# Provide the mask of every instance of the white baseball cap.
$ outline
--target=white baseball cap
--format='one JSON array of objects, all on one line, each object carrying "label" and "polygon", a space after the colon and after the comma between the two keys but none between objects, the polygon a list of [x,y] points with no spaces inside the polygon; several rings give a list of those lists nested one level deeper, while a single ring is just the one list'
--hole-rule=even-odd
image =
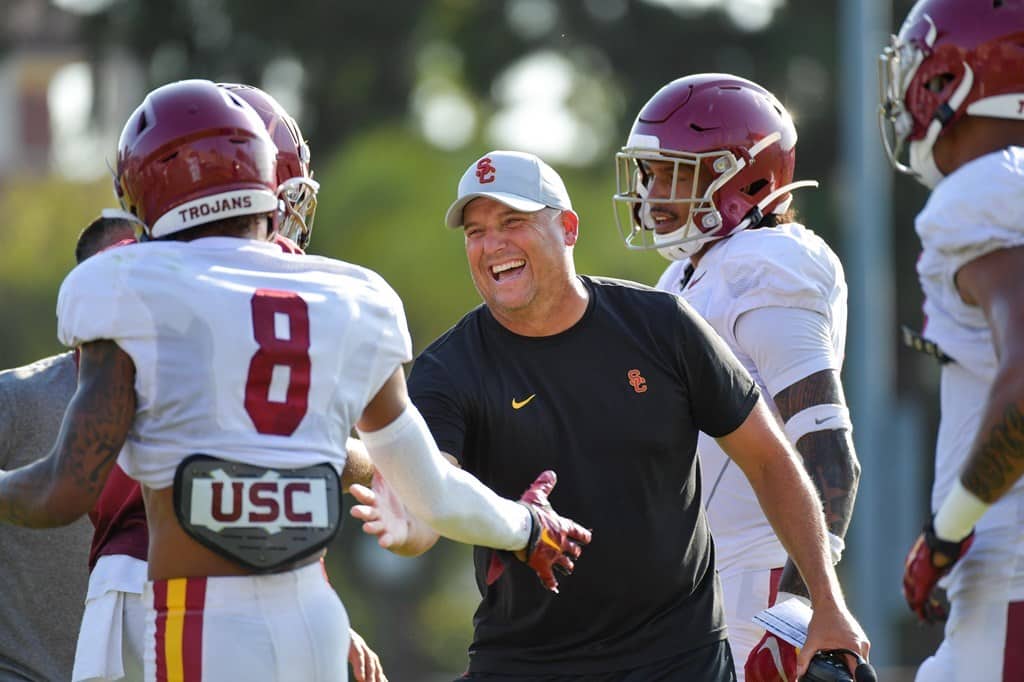
[{"label": "white baseball cap", "polygon": [[480,197],[489,197],[519,211],[534,212],[549,207],[572,211],[571,202],[562,179],[552,168],[535,155],[520,152],[496,150],[490,152],[471,164],[462,177],[458,186],[458,198],[449,208],[446,215],[447,227],[458,228],[463,225],[463,209],[471,201]]}]

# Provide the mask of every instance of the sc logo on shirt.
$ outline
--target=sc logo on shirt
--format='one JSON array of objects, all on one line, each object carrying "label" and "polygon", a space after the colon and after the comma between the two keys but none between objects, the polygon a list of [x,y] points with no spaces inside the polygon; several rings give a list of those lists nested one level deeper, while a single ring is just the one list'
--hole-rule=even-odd
[{"label": "sc logo on shirt", "polygon": [[643,393],[648,390],[647,381],[642,375],[639,369],[632,369],[627,372],[628,382],[636,393]]}]

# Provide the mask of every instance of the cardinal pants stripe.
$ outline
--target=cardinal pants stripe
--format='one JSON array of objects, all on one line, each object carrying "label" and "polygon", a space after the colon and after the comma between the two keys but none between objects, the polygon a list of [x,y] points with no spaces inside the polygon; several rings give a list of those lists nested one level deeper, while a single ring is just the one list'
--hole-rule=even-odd
[{"label": "cardinal pants stripe", "polygon": [[783,572],[783,568],[780,567],[771,569],[769,581],[769,596],[768,605],[770,606],[775,605],[778,595],[781,579]]},{"label": "cardinal pants stripe", "polygon": [[157,682],[201,682],[202,672],[202,643],[203,611],[206,589],[206,577],[193,578],[179,578],[153,582],[154,606],[157,612],[156,625],[156,643]]},{"label": "cardinal pants stripe", "polygon": [[167,614],[167,580],[154,581],[152,588],[154,601],[153,606],[156,613],[155,649],[156,659],[156,682],[167,682],[167,665],[165,653],[166,626]]},{"label": "cardinal pants stripe", "polygon": [[1007,615],[1007,622],[1004,653],[1003,680],[1011,682],[1024,679],[1024,627],[1024,602],[1012,602],[1008,604]]}]

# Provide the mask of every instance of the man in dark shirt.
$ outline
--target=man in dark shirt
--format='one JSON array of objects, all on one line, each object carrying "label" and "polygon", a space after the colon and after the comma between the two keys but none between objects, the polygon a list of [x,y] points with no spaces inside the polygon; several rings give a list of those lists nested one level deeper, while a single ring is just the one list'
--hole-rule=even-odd
[{"label": "man in dark shirt", "polygon": [[[711,328],[680,298],[630,282],[576,275],[572,256],[580,225],[560,177],[535,156],[496,150],[475,161],[464,174],[446,220],[449,227],[463,227],[471,274],[484,302],[420,354],[409,378],[409,391],[442,450],[500,494],[513,496],[530,484],[537,469],[557,469],[563,480],[552,494],[560,508],[599,534],[558,596],[545,592],[528,569],[499,552],[475,548],[477,581],[483,598],[477,611],[467,679],[628,682],[735,679],[714,566],[714,551],[700,497],[699,469],[695,452],[698,430],[714,436],[749,477],[775,527],[806,578],[817,605],[800,671],[816,650],[843,647],[867,654],[867,639],[846,608],[830,562],[821,507],[807,476],[761,400],[754,382]],[[428,548],[434,539],[396,518],[379,484],[376,493],[352,488],[365,507],[355,513],[385,545],[412,553]]]}]

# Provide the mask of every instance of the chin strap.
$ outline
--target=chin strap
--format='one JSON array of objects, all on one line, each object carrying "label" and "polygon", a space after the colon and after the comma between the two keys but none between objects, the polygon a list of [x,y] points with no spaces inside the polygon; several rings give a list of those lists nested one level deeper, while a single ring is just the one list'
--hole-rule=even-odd
[{"label": "chin strap", "polygon": [[974,79],[973,71],[967,63],[963,62],[965,72],[960,84],[948,101],[943,103],[934,111],[925,136],[921,141],[911,144],[909,163],[911,170],[916,178],[929,189],[933,189],[944,176],[935,163],[933,153],[933,147],[938,137],[968,96],[973,85]]},{"label": "chin strap", "polygon": [[782,186],[769,193],[749,212],[746,217],[729,232],[729,236],[758,223],[763,219],[764,215],[763,211],[770,203],[780,196],[793,190],[804,187],[819,187],[819,182],[815,180],[804,180],[790,183]]}]

